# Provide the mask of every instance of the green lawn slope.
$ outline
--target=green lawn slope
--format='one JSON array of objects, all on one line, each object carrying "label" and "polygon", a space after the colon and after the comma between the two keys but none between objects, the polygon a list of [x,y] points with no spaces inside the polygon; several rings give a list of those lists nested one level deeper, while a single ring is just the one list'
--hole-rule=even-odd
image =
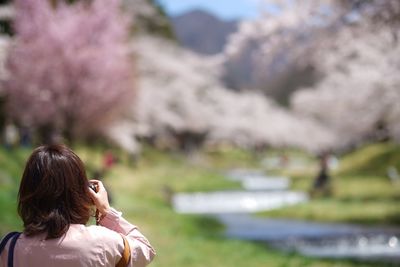
[{"label": "green lawn slope", "polygon": [[400,170],[400,145],[394,143],[388,142],[384,143],[370,144],[344,156],[341,163],[340,174],[344,174],[348,175],[351,174],[373,176],[372,175],[386,177],[389,169],[387,168],[394,167]]}]

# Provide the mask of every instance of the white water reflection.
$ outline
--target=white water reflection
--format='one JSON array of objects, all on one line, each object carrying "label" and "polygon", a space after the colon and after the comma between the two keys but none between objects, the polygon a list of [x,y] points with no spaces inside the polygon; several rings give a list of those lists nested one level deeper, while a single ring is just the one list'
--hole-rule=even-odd
[{"label": "white water reflection", "polygon": [[287,190],[290,185],[290,180],[288,177],[278,176],[272,176],[266,175],[259,171],[249,170],[245,170],[237,169],[239,170],[234,170],[227,173],[227,177],[229,180],[241,182],[244,189],[252,191],[257,190],[266,190],[264,191],[273,190],[275,191],[280,190]]},{"label": "white water reflection", "polygon": [[342,237],[321,239],[317,242],[312,242],[306,241],[290,244],[291,249],[297,251],[303,255],[324,258],[336,258],[341,259],[346,258],[350,258],[363,260],[386,261],[398,262],[400,259],[400,247],[398,243],[398,237],[393,235],[381,234],[376,233],[374,234],[368,234],[364,236],[348,236]]},{"label": "white water reflection", "polygon": [[202,193],[181,193],[174,196],[172,201],[175,209],[178,213],[203,214],[208,214],[237,213],[250,213],[275,209],[308,201],[308,195],[302,192],[286,191],[274,191],[270,192],[266,191],[220,191],[222,192]]},{"label": "white water reflection", "polygon": [[346,224],[321,223],[293,220],[275,219],[256,217],[246,214],[220,214],[216,218],[226,226],[225,235],[231,238],[246,240],[252,240],[260,242],[265,242],[272,246],[285,251],[294,251],[307,256],[323,258],[347,258],[363,260],[396,262],[400,262],[400,243],[398,238],[400,234],[400,229],[394,228],[369,227]]},{"label": "white water reflection", "polygon": [[249,190],[285,190],[289,188],[290,184],[290,180],[286,177],[268,177],[264,178],[247,178],[246,180],[242,181],[242,185],[244,189]]},{"label": "white water reflection", "polygon": [[246,191],[223,191],[208,193],[201,192],[195,193],[184,193],[176,194],[172,200],[176,212],[191,214],[208,214],[218,219],[225,227],[225,235],[230,238],[263,242],[285,251],[294,251],[307,256],[326,258],[349,258],[361,260],[383,261],[387,262],[400,263],[400,229],[395,228],[391,229],[378,227],[366,227],[356,225],[312,222],[280,219],[272,219],[253,216],[250,213],[275,209],[306,202],[308,201],[308,195],[303,192],[288,191],[290,184],[290,179],[286,177],[276,177],[264,175],[262,171],[252,170],[234,170],[227,173],[227,179],[240,182]]},{"label": "white water reflection", "polygon": [[346,236],[354,234],[361,234],[364,230],[364,228],[358,226],[346,224],[320,223],[306,221],[282,219],[275,219],[253,216],[249,214],[219,214],[216,218],[226,226],[225,233],[228,237],[246,240],[263,241],[294,241],[300,239],[318,239],[319,237],[342,236]]}]

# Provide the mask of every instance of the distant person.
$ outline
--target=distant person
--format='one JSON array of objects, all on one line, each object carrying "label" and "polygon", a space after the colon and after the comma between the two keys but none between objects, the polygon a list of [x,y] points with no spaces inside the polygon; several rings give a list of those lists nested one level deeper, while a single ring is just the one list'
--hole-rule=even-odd
[{"label": "distant person", "polygon": [[118,161],[116,156],[114,155],[112,151],[106,151],[102,156],[101,167],[94,171],[94,178],[101,180],[105,177],[104,176],[108,174],[108,173]]},{"label": "distant person", "polygon": [[400,181],[400,176],[398,171],[396,167],[397,166],[389,166],[387,169],[387,174],[393,184],[398,184]]},{"label": "distant person", "polygon": [[279,164],[281,168],[285,168],[288,167],[289,163],[290,160],[288,155],[286,153],[282,153],[279,158]]},{"label": "distant person", "polygon": [[6,148],[10,149],[16,146],[18,146],[17,145],[19,141],[19,135],[18,128],[12,123],[10,122],[6,124],[4,131],[4,141]]},{"label": "distant person", "polygon": [[[44,267],[115,266],[129,266],[142,267],[150,263],[155,255],[155,251],[136,226],[125,220],[118,211],[110,207],[107,197],[107,192],[102,183],[97,180],[88,181],[83,163],[75,153],[63,145],[47,145],[36,148],[27,162],[20,185],[18,197],[18,212],[23,221],[24,229],[22,233],[12,233],[2,240],[2,244],[6,244],[3,251],[0,245],[0,266],[28,267],[26,266]],[[98,210],[96,220],[99,225],[85,226],[93,212],[93,206]]]},{"label": "distant person", "polygon": [[102,170],[103,174],[104,174],[110,170],[111,170],[114,165],[118,162],[117,158],[112,151],[105,151],[107,152],[103,155]]},{"label": "distant person", "polygon": [[19,136],[20,134],[20,144],[21,146],[26,148],[31,147],[32,143],[32,135],[31,128],[26,126],[22,126],[21,128],[20,126]]},{"label": "distant person", "polygon": [[164,184],[162,187],[162,192],[164,200],[168,205],[172,205],[174,193],[174,191],[172,187],[168,185]]},{"label": "distant person", "polygon": [[[103,154],[102,161],[102,165],[100,169],[95,170],[93,175],[95,179],[100,180],[105,184],[107,183],[105,178],[108,174],[109,172],[119,160],[117,158],[112,151],[107,151]],[[113,201],[113,195],[112,190],[111,192],[109,188],[108,193],[108,198],[110,203],[114,202]]]},{"label": "distant person", "polygon": [[319,170],[317,176],[315,177],[311,193],[314,195],[321,193],[325,195],[330,195],[331,193],[331,179],[329,171],[329,160],[330,158],[328,153],[322,153],[319,157]]}]

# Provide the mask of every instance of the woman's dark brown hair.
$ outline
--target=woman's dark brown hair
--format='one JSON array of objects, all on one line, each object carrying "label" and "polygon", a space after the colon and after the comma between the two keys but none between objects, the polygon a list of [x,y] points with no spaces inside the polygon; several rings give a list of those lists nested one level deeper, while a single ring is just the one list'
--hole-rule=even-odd
[{"label": "woman's dark brown hair", "polygon": [[28,236],[45,233],[48,238],[57,238],[65,234],[71,224],[86,224],[90,217],[91,213],[92,200],[89,195],[89,183],[87,179],[84,164],[76,154],[64,145],[45,145],[35,149],[26,163],[19,190],[18,199],[18,211],[24,223],[24,233]]}]

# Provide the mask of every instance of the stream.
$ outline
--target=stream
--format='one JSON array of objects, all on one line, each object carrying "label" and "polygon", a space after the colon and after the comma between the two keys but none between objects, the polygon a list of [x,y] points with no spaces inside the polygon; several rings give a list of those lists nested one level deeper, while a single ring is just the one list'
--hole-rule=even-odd
[{"label": "stream", "polygon": [[214,217],[225,226],[224,236],[231,238],[265,243],[273,247],[285,251],[296,252],[303,255],[321,258],[344,259],[354,259],[368,261],[379,261],[400,263],[400,228],[392,228],[368,227],[358,225],[331,223],[319,223],[306,221],[258,217],[251,213],[276,209],[309,201],[308,195],[303,192],[287,190],[291,186],[289,177],[266,176],[263,172],[255,170],[232,170],[226,174],[227,179],[240,182],[245,190],[239,191],[229,191],[186,193],[180,193],[173,196],[173,206],[176,212],[186,214],[200,214]]}]

